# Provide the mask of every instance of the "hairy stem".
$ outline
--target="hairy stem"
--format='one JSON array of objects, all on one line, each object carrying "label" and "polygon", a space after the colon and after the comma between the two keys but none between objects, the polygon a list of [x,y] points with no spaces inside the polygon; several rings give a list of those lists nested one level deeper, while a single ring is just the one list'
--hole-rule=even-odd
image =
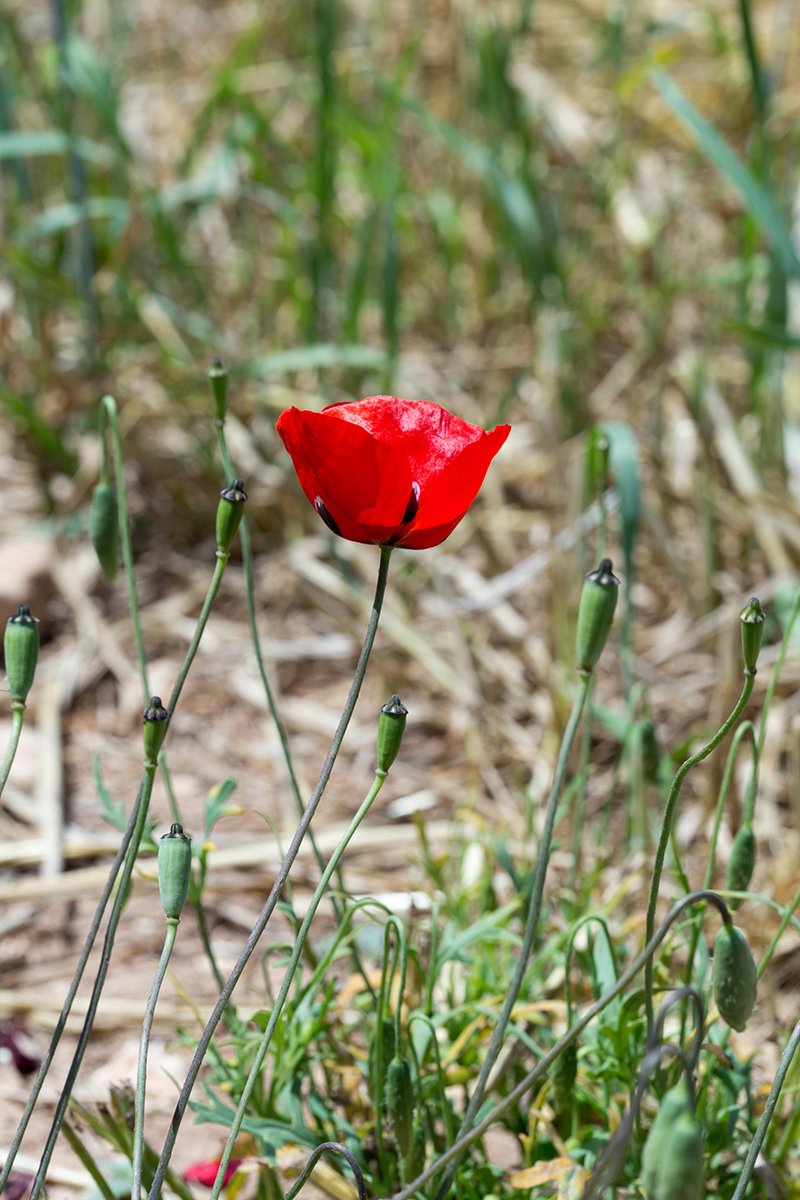
[{"label": "hairy stem", "polygon": [[157,1000],[175,942],[179,920],[169,916],[166,920],[167,928],[163,948],[151,989],[144,1017],[139,1052],[135,1107],[135,1118],[133,1147],[131,1200],[140,1200],[142,1187],[142,1175],[147,1062],[152,1027]]}]

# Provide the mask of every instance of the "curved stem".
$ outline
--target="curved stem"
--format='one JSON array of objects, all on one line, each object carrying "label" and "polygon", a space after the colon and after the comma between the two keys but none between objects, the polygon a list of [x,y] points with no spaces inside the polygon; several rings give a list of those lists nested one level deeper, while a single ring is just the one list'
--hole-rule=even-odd
[{"label": "curved stem", "polygon": [[139,1051],[135,1106],[135,1119],[133,1145],[131,1200],[140,1200],[142,1187],[142,1174],[147,1061],[152,1027],[157,1000],[175,942],[179,920],[167,917],[166,921],[167,927],[163,949],[153,982],[144,1017]]},{"label": "curved stem", "polygon": [[92,920],[75,972],[45,1055],[42,1061],[13,1141],[7,1155],[0,1178],[0,1195],[5,1186],[57,1048],[68,1018],[110,896],[136,827],[144,793],[144,783],[143,779],[125,832]]},{"label": "curved stem", "polygon": [[147,815],[156,767],[156,763],[146,763],[141,792],[141,801],[131,840],[107,927],[101,959],[81,1032],[66,1079],[61,1091],[46,1144],[30,1194],[30,1200],[38,1200],[71,1094],[92,1030],[101,993],[109,967],[115,934],[125,902]]},{"label": "curved stem", "polygon": [[[706,758],[726,736],[739,718],[749,698],[753,688],[755,672],[751,674],[745,672],[745,681],[742,692],[733,711],[720,729],[697,753],[686,760],[675,774],[666,802],[658,845],[655,858],[648,902],[645,936],[649,942],[653,935],[659,887],[681,786],[690,769]],[[648,1036],[653,1028],[653,963],[649,962],[645,971],[644,989]]]},{"label": "curved stem", "polygon": [[18,746],[24,719],[25,703],[20,700],[14,700],[12,704],[12,727],[5,756],[0,773],[0,796],[5,786]]},{"label": "curved stem", "polygon": [[[488,1077],[499,1053],[509,1020],[520,991],[538,928],[544,887],[557,808],[572,747],[592,680],[592,673],[582,672],[579,677],[578,689],[560,749],[547,807],[544,826],[538,850],[535,880],[520,950],[514,974],[477,1081],[459,1130],[459,1142],[469,1130],[481,1105]],[[441,1200],[448,1190],[458,1163],[456,1155],[437,1192],[437,1200]]]},{"label": "curved stem", "polygon": [[[123,457],[116,402],[112,396],[106,394],[101,402],[111,429],[120,532],[125,574],[127,583],[132,626],[138,661],[142,679],[145,705],[149,703],[150,695],[146,657],[141,627],[136,587],[126,494]],[[105,439],[103,437],[105,465]]]},{"label": "curved stem", "polygon": [[[301,959],[304,946],[312,920],[323,897],[328,884],[346,848],[378,794],[387,775],[386,771],[378,770],[372,786],[339,842],[330,859],[316,889],[297,935],[283,981],[245,1083],[220,1161],[217,1175],[209,1200],[218,1200],[235,1143],[241,1127],[254,1086],[260,1077],[262,1065],[278,1022],[297,968]],[[137,1194],[131,1200],[139,1200]]]},{"label": "curved stem", "polygon": [[354,1175],[356,1183],[358,1200],[367,1200],[367,1194],[362,1172],[352,1152],[341,1143],[333,1142],[319,1144],[312,1153],[298,1178],[283,1198],[283,1200],[294,1200],[307,1180],[320,1157],[325,1151],[334,1150],[342,1154],[346,1159]]},{"label": "curved stem", "polygon": [[376,591],[369,623],[349,695],[320,776],[270,892],[269,896],[219,998],[200,1040],[184,1083],[162,1151],[149,1195],[151,1200],[158,1200],[180,1125],[211,1039],[239,979],[273,912],[306,832],[326,787],[360,691],[376,633],[387,581],[391,547],[382,546]]},{"label": "curved stem", "polygon": [[784,1081],[800,1041],[800,1020],[795,1027],[780,1060],[779,1066],[755,1135],[748,1152],[742,1172],[735,1191],[731,1200],[743,1200],[749,1182],[766,1135],[767,1130],[778,1102]]},{"label": "curved stem", "polygon": [[656,932],[639,955],[622,974],[613,986],[588,1009],[537,1064],[486,1116],[482,1121],[462,1136],[435,1162],[394,1196],[391,1200],[407,1200],[444,1167],[460,1157],[471,1144],[482,1137],[499,1117],[522,1098],[545,1073],[568,1045],[572,1043],[600,1012],[619,995],[623,992],[650,959],[666,936],[673,922],[679,917],[686,907],[699,901],[710,901],[725,908],[724,903],[716,893],[701,890],[683,897],[673,906]]}]

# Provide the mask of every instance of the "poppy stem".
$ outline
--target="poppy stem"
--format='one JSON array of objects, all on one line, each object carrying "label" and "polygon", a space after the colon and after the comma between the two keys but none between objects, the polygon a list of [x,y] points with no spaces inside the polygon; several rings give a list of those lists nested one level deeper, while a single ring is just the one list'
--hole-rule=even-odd
[{"label": "poppy stem", "polygon": [[1,795],[9,775],[17,750],[24,720],[25,706],[24,701],[12,701],[12,727],[5,756],[0,773],[0,793]]},{"label": "poppy stem", "polygon": [[133,1148],[131,1200],[140,1200],[142,1184],[143,1150],[147,1062],[150,1039],[156,1004],[176,938],[179,919],[167,918],[167,928],[162,952],[153,982],[144,1018],[139,1053],[135,1108],[135,1119]]},{"label": "poppy stem", "polygon": [[[546,812],[545,822],[538,849],[535,879],[520,950],[515,970],[482,1067],[458,1134],[459,1141],[467,1135],[481,1106],[488,1078],[502,1046],[503,1039],[522,985],[538,928],[545,880],[559,799],[562,791],[569,758],[593,676],[592,670],[583,670],[579,676],[578,690],[561,744]],[[441,1200],[448,1192],[458,1165],[458,1159],[454,1157],[437,1190],[436,1200]]]},{"label": "poppy stem", "polygon": [[380,562],[373,606],[365,638],[348,697],[319,778],[275,880],[266,903],[217,1002],[199,1042],[179,1097],[149,1193],[149,1200],[157,1200],[161,1192],[179,1128],[210,1043],[235,987],[245,968],[273,913],[305,835],[325,790],[359,695],[376,634],[385,592],[392,546],[380,546]]},{"label": "poppy stem", "polygon": [[[679,794],[683,781],[691,768],[706,758],[727,735],[738,720],[747,703],[753,688],[755,673],[746,673],[744,686],[736,705],[723,725],[717,732],[696,754],[685,760],[675,775],[666,801],[654,864],[647,909],[645,938],[648,942],[653,935],[659,887]],[[645,967],[644,991],[648,1036],[652,1033],[654,1019],[653,994],[654,963],[651,958]]]}]

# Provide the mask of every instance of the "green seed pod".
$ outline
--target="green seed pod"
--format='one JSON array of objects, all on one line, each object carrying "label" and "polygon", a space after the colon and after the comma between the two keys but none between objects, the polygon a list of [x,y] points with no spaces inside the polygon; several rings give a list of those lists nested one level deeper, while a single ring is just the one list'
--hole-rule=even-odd
[{"label": "green seed pod", "polygon": [[25,703],[33,681],[38,657],[39,645],[38,619],[32,616],[29,607],[20,603],[16,613],[7,619],[4,642],[5,667],[12,701]]},{"label": "green seed pod", "polygon": [[658,1166],[655,1187],[652,1193],[654,1200],[701,1200],[705,1197],[703,1140],[701,1126],[692,1112],[688,1110],[679,1115],[671,1125]]},{"label": "green seed pod", "polygon": [[587,574],[580,598],[577,623],[576,646],[579,669],[584,672],[591,672],[599,659],[608,638],[617,601],[619,581],[613,574],[611,560],[607,558],[602,560],[597,569]]},{"label": "green seed pod", "polygon": [[221,491],[216,520],[216,537],[218,550],[225,553],[229,551],[234,539],[243,515],[244,506],[247,496],[243,488],[243,481],[239,479],[234,479],[229,486]]},{"label": "green seed pod", "polygon": [[191,873],[192,852],[191,847],[191,838],[185,834],[181,825],[176,823],[171,826],[170,832],[161,838],[158,851],[158,878],[161,901],[166,917],[173,919],[179,918],[186,901]]},{"label": "green seed pod", "polygon": [[745,936],[731,921],[722,925],[715,939],[713,963],[713,976],[714,996],[720,1015],[724,1021],[737,1031],[743,1031],[755,1005],[757,986],[757,968]]},{"label": "green seed pod", "polygon": [[107,579],[111,582],[116,578],[118,570],[119,532],[118,508],[115,488],[106,480],[101,480],[93,491],[90,516],[90,535],[98,560]]},{"label": "green seed pod", "polygon": [[549,1075],[550,1087],[549,1099],[556,1113],[560,1114],[571,1109],[578,1065],[577,1042],[573,1041],[564,1049],[550,1069]]},{"label": "green seed pod", "polygon": [[[725,886],[727,891],[738,892],[747,891],[754,872],[756,857],[756,842],[751,823],[747,820],[739,829],[734,840],[730,857],[726,871]],[[738,908],[741,902],[737,897],[731,897],[728,901],[729,907],[734,910]]]},{"label": "green seed pod", "polygon": [[664,1156],[664,1150],[674,1124],[679,1117],[690,1110],[690,1099],[686,1080],[682,1077],[678,1084],[667,1090],[661,1100],[658,1112],[647,1136],[642,1156],[641,1180],[649,1197],[657,1196],[657,1178],[659,1169]]},{"label": "green seed pod", "polygon": [[155,763],[166,733],[168,715],[168,710],[162,706],[160,697],[153,696],[148,707],[143,714],[143,736],[146,762]]},{"label": "green seed pod", "polygon": [[409,1064],[406,1058],[398,1054],[392,1060],[387,1071],[385,1093],[387,1114],[400,1155],[404,1158],[410,1155],[413,1149],[413,1129],[415,1108],[413,1083]]},{"label": "green seed pod", "polygon": [[212,391],[215,410],[216,420],[221,423],[225,420],[227,408],[227,394],[228,372],[219,358],[215,357],[208,372],[208,377]]},{"label": "green seed pod", "polygon": [[753,597],[740,614],[743,655],[746,673],[755,675],[757,661],[761,646],[766,615],[757,598]]},{"label": "green seed pod", "polygon": [[401,702],[399,696],[394,695],[380,710],[377,740],[377,769],[383,771],[388,771],[396,758],[401,746],[408,711]]}]

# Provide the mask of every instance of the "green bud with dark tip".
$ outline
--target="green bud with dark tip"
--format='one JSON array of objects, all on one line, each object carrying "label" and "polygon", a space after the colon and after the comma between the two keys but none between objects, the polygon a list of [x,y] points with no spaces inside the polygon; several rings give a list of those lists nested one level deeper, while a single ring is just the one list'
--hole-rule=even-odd
[{"label": "green bud with dark tip", "polygon": [[216,535],[218,551],[227,554],[235,537],[244,512],[244,503],[247,498],[241,479],[234,479],[229,486],[221,491],[216,520]]},{"label": "green bud with dark tip", "polygon": [[[745,821],[738,831],[734,840],[729,861],[726,870],[725,886],[727,891],[736,892],[747,891],[753,875],[756,858],[756,843],[752,825],[749,821]],[[734,910],[739,907],[741,900],[731,896],[728,900],[729,907]]]},{"label": "green bud with dark tip", "polygon": [[404,707],[398,695],[394,695],[380,710],[377,743],[377,767],[379,771],[388,771],[396,758],[401,746],[408,710]]},{"label": "green bud with dark tip", "polygon": [[118,506],[115,488],[106,480],[101,480],[93,491],[90,516],[90,535],[98,559],[104,574],[109,582],[113,582],[118,572],[119,530]]},{"label": "green bud with dark tip", "polygon": [[577,1042],[573,1041],[564,1049],[550,1069],[549,1074],[550,1087],[549,1098],[552,1106],[558,1115],[572,1108],[574,1088],[577,1076],[578,1060],[578,1052]]},{"label": "green bud with dark tip", "polygon": [[168,710],[162,706],[160,697],[153,696],[143,715],[143,737],[146,763],[155,763],[163,742],[167,726]]},{"label": "green bud with dark tip", "polygon": [[659,1170],[663,1161],[665,1148],[677,1119],[690,1110],[690,1098],[686,1080],[682,1078],[677,1084],[665,1092],[661,1100],[657,1114],[647,1136],[642,1156],[641,1173],[641,1180],[649,1197],[655,1197],[657,1193],[657,1182]]},{"label": "green bud with dark tip", "polygon": [[413,1127],[415,1111],[413,1082],[409,1063],[404,1056],[397,1054],[390,1062],[386,1077],[385,1093],[387,1113],[397,1147],[401,1156],[405,1158],[412,1153],[414,1132]]},{"label": "green bud with dark tip", "polygon": [[597,569],[587,574],[580,598],[577,624],[576,645],[579,670],[585,672],[592,672],[605,646],[612,623],[618,596],[619,580],[613,575],[611,559],[604,558]]},{"label": "green bud with dark tip", "polygon": [[739,1032],[743,1031],[755,1005],[757,986],[757,968],[744,934],[730,922],[724,922],[715,939],[713,963],[714,997],[721,1017],[726,1023]]},{"label": "green bud with dark tip", "polygon": [[227,410],[227,394],[228,372],[219,358],[215,357],[208,372],[208,377],[212,390],[216,419],[220,423],[224,422]]},{"label": "green bud with dark tip", "polygon": [[190,879],[192,858],[191,839],[184,831],[180,824],[176,823],[171,826],[170,832],[161,838],[158,851],[158,878],[161,901],[167,919],[178,919],[186,901]]},{"label": "green bud with dark tip", "polygon": [[745,665],[745,672],[752,675],[756,674],[756,666],[762,642],[766,615],[757,598],[753,597],[740,614],[743,656]]},{"label": "green bud with dark tip", "polygon": [[25,703],[34,678],[39,649],[38,619],[32,616],[29,607],[25,604],[20,604],[15,614],[7,619],[4,642],[5,667],[12,701]]}]

